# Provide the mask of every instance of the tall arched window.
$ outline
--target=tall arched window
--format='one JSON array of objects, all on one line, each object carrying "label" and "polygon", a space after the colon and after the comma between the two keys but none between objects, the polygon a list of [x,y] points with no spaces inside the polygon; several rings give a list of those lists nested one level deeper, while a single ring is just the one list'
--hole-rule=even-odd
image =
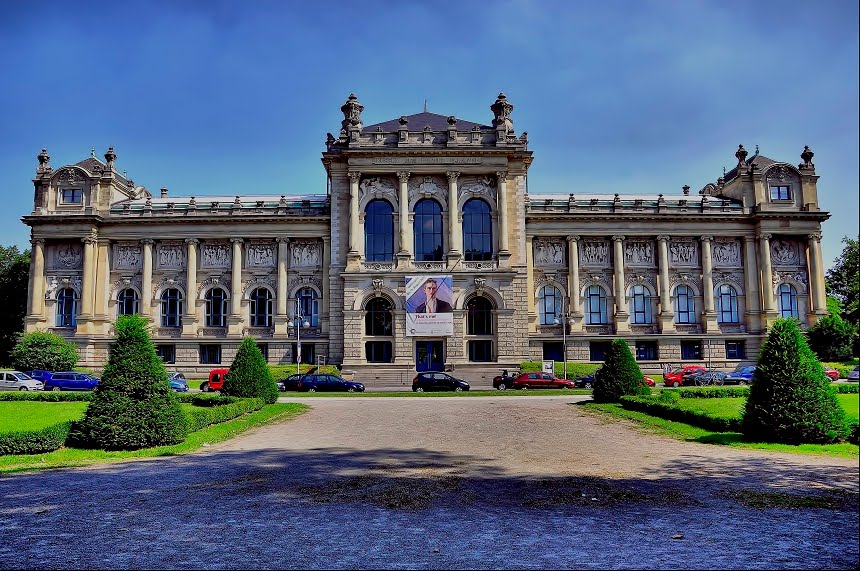
[{"label": "tall arched window", "polygon": [[781,317],[799,319],[799,314],[797,302],[797,294],[796,290],[791,284],[783,283],[778,287],[779,303],[779,308]]},{"label": "tall arched window", "polygon": [[675,290],[675,323],[682,324],[691,324],[696,322],[694,295],[692,289],[686,285],[679,285]]},{"label": "tall arched window", "polygon": [[365,257],[367,261],[393,261],[394,249],[394,233],[393,208],[391,204],[385,200],[377,199],[369,202],[365,210]]},{"label": "tall arched window", "polygon": [[630,291],[630,314],[632,319],[632,323],[637,324],[652,324],[652,308],[650,291],[643,285],[637,284],[632,287]]},{"label": "tall arched window", "polygon": [[585,298],[585,304],[586,324],[599,325],[608,323],[607,302],[606,291],[601,286],[592,285],[587,288]]},{"label": "tall arched window", "polygon": [[538,293],[539,316],[541,325],[554,325],[555,318],[561,316],[563,309],[563,300],[561,292],[557,287],[547,285],[541,288]]},{"label": "tall arched window", "polygon": [[376,297],[369,301],[366,306],[365,327],[365,334],[369,336],[389,336],[393,335],[393,322],[392,305],[388,299],[381,297]]},{"label": "tall arched window", "polygon": [[250,319],[252,327],[260,327],[265,328],[272,327],[272,312],[273,296],[267,288],[261,287],[254,290],[250,296]]},{"label": "tall arched window", "polygon": [[485,297],[476,296],[469,300],[466,305],[467,313],[467,335],[493,335],[493,304]]},{"label": "tall arched window", "polygon": [[225,327],[226,323],[227,305],[227,295],[223,288],[216,287],[209,290],[205,296],[205,322],[207,327]]},{"label": "tall arched window", "polygon": [[491,260],[493,251],[492,244],[492,223],[489,204],[481,199],[470,199],[463,206],[463,238],[464,260],[469,261],[478,261]]},{"label": "tall arched window", "polygon": [[319,301],[317,292],[313,288],[305,287],[298,292],[297,298],[304,321],[308,321],[311,327],[319,327]]},{"label": "tall arched window", "polygon": [[738,295],[736,290],[732,286],[726,285],[722,285],[717,288],[717,301],[718,323],[739,323],[738,300]]},{"label": "tall arched window", "polygon": [[183,302],[181,292],[175,288],[168,288],[162,293],[161,300],[161,327],[181,327],[182,323],[181,319]]},{"label": "tall arched window", "polygon": [[139,313],[139,301],[137,293],[133,288],[125,288],[118,293],[117,300],[117,315],[130,315]]},{"label": "tall arched window", "polygon": [[414,253],[416,261],[443,261],[443,224],[442,209],[439,203],[432,199],[422,199],[416,203],[414,214]]},{"label": "tall arched window", "polygon": [[76,306],[75,291],[71,288],[63,288],[57,294],[57,327],[76,327]]}]

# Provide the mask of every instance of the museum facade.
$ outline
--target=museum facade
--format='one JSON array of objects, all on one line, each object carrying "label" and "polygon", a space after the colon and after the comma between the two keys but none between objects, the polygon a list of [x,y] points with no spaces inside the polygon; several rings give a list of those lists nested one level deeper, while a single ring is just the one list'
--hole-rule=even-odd
[{"label": "museum facade", "polygon": [[666,363],[705,362],[723,368],[754,359],[769,323],[780,316],[793,317],[808,327],[826,312],[820,224],[830,216],[819,209],[812,151],[805,147],[798,167],[737,147],[735,167],[698,191],[628,194],[553,193],[527,186],[532,157],[526,132],[515,133],[510,102],[501,93],[493,104],[490,125],[426,112],[365,126],[362,106],[353,94],[341,108],[344,116],[338,136],[328,134],[321,160],[328,176],[325,192],[303,195],[248,194],[235,196],[169,195],[165,188],[155,195],[117,171],[115,150],[54,169],[46,150],[38,155],[33,211],[22,219],[31,229],[32,255],[26,331],[49,330],[76,341],[85,366],[100,367],[106,359],[116,315],[136,312],[151,319],[155,346],[171,369],[199,372],[230,363],[244,335],[256,338],[270,363],[307,362],[335,364],[374,385],[401,382],[416,370],[453,369],[467,378],[541,359],[599,362],[609,341],[619,336],[628,340],[644,370],[658,370]]}]

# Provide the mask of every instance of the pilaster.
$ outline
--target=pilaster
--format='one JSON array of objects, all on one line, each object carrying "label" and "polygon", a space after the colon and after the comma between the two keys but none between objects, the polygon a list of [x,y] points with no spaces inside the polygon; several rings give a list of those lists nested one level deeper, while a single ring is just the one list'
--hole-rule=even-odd
[{"label": "pilaster", "polygon": [[568,253],[568,279],[569,311],[570,315],[569,324],[571,333],[583,332],[583,315],[580,290],[579,259],[578,247],[580,237],[576,235],[567,237]]},{"label": "pilaster", "polygon": [[274,319],[275,336],[287,335],[288,325],[289,319],[287,313],[287,295],[289,252],[289,239],[285,237],[276,237],[277,247],[278,252],[277,256],[277,275],[276,314]]},{"label": "pilaster", "polygon": [[95,251],[97,240],[97,234],[94,228],[89,235],[81,240],[84,244],[83,251],[83,268],[81,300],[81,310],[77,320],[77,333],[86,335],[92,333],[93,306],[95,294]]},{"label": "pilaster", "polygon": [[26,331],[30,332],[38,329],[39,324],[45,324],[45,295],[44,291],[45,277],[45,259],[44,254],[45,240],[41,238],[33,238],[31,241],[31,256],[30,273],[28,297],[28,314],[25,320],[26,326]]},{"label": "pilaster", "polygon": [[760,279],[764,313],[764,324],[767,328],[778,316],[775,303],[772,268],[770,250],[770,239],[773,234],[765,233],[759,233],[757,237],[759,238],[761,268]]},{"label": "pilaster", "polygon": [[350,186],[350,204],[349,227],[349,251],[347,254],[347,271],[355,271],[359,269],[363,246],[362,241],[363,235],[360,234],[359,225],[359,183],[361,176],[360,172],[355,171],[349,172]]},{"label": "pilaster", "polygon": [[671,287],[669,279],[668,243],[671,237],[667,235],[661,235],[657,237],[658,243],[659,280],[660,298],[660,304],[659,325],[661,333],[671,333],[675,331],[674,322],[674,310],[671,300]]},{"label": "pilaster", "polygon": [[615,313],[615,329],[616,333],[625,333],[630,331],[629,322],[629,313],[627,309],[623,247],[625,236],[621,235],[614,235],[612,238],[614,245],[614,291]]},{"label": "pilaster", "polygon": [[718,331],[717,314],[715,310],[714,297],[714,292],[713,269],[711,244],[714,237],[705,235],[701,237],[702,261],[703,290],[703,324],[705,331],[710,332]]},{"label": "pilaster", "polygon": [[809,324],[812,325],[819,319],[827,314],[826,295],[826,289],[824,277],[820,240],[822,236],[818,233],[808,234],[809,283],[810,293],[809,292],[810,310],[808,318]]},{"label": "pilaster", "polygon": [[498,185],[498,194],[497,201],[499,216],[499,248],[498,257],[500,267],[509,267],[509,260],[511,256],[509,248],[509,242],[508,205],[507,201],[508,197],[507,188],[507,171],[497,171],[496,174]]},{"label": "pilaster", "polygon": [[142,267],[141,302],[140,306],[141,316],[152,318],[152,303],[153,293],[152,289],[153,275],[153,247],[154,241],[148,238],[141,240],[142,250]]},{"label": "pilaster", "polygon": [[183,317],[182,326],[182,336],[196,336],[198,319],[197,312],[197,247],[200,241],[195,238],[190,238],[185,240],[187,247],[186,266],[186,312]]},{"label": "pilaster", "polygon": [[748,332],[756,332],[761,330],[761,295],[759,286],[758,269],[758,264],[755,239],[753,236],[744,236],[744,265],[746,318],[746,327]]},{"label": "pilaster", "polygon": [[244,322],[241,310],[242,282],[242,246],[244,242],[242,238],[235,237],[230,239],[232,247],[231,288],[231,298],[230,311],[227,320],[229,336],[241,336]]},{"label": "pilaster", "polygon": [[462,256],[459,249],[462,242],[462,233],[459,206],[459,200],[457,180],[461,173],[457,171],[448,171],[447,176],[449,185],[448,190],[449,232],[450,232],[449,249],[447,256],[449,266],[452,267],[458,263]]}]

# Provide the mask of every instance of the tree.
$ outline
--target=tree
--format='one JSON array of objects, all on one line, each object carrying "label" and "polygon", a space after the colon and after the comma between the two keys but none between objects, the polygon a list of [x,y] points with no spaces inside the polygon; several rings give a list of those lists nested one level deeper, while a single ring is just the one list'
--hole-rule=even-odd
[{"label": "tree", "polygon": [[627,342],[622,339],[614,339],[606,354],[604,364],[595,374],[593,389],[593,398],[595,402],[619,402],[621,396],[630,395],[645,395],[650,394],[650,390],[645,383],[643,375],[631,352]]},{"label": "tree", "polygon": [[847,426],[844,411],[841,407],[820,363],[809,347],[796,322],[792,319],[778,319],[774,323],[760,351],[753,381],[742,419],[742,431],[747,440],[794,444],[807,443],[828,443],[844,439],[847,435]]},{"label": "tree", "polygon": [[45,332],[31,332],[21,335],[11,354],[11,360],[16,370],[25,371],[40,369],[50,371],[71,371],[80,359],[74,343],[56,334]]},{"label": "tree", "polygon": [[839,317],[831,314],[823,317],[814,325],[808,329],[806,333],[810,347],[821,361],[840,361],[850,359],[852,355],[854,339],[857,334],[856,328],[851,324],[844,321]]},{"label": "tree", "polygon": [[147,321],[137,314],[118,317],[115,326],[115,342],[111,345],[109,357],[100,382],[94,392],[92,401],[83,420],[75,426],[71,437],[73,442],[108,450],[130,450],[182,442],[187,434],[187,419],[174,392],[170,389],[166,371],[146,331]]},{"label": "tree", "polygon": [[262,354],[253,338],[247,336],[241,344],[226,376],[221,393],[225,395],[249,398],[261,398],[270,404],[276,402],[278,395],[277,386]]},{"label": "tree", "polygon": [[10,362],[11,352],[17,341],[19,334],[23,331],[24,319],[26,313],[27,293],[29,289],[29,275],[30,251],[19,252],[16,246],[6,247],[0,245],[0,305],[3,309],[4,316],[0,323],[0,366],[5,366]]},{"label": "tree", "polygon": [[858,265],[860,258],[858,254],[858,240],[843,237],[843,241],[845,245],[842,252],[826,275],[827,291],[842,303],[842,319],[849,322],[856,327],[860,326],[860,269]]}]

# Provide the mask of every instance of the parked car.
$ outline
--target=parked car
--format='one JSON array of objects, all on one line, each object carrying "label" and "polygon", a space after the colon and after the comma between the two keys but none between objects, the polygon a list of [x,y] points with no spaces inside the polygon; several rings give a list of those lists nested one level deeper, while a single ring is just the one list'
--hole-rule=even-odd
[{"label": "parked car", "polygon": [[208,380],[203,382],[200,387],[201,392],[209,392],[220,391],[223,387],[224,378],[229,371],[229,368],[218,368],[210,370]]},{"label": "parked car", "polygon": [[829,367],[824,367],[824,371],[826,376],[832,381],[839,381],[839,370]]},{"label": "parked car", "polygon": [[697,386],[718,386],[723,385],[727,373],[714,370],[708,370],[701,372],[694,372],[688,376],[683,384],[693,384]]},{"label": "parked car", "polygon": [[744,385],[751,384],[757,367],[754,365],[738,365],[734,371],[728,373],[724,380],[724,384],[733,384]]},{"label": "parked car", "polygon": [[850,381],[856,381],[860,380],[860,366],[858,366],[848,373],[847,380]]},{"label": "parked car", "polygon": [[16,371],[0,371],[0,390],[34,391],[43,390],[44,384],[40,381],[34,379],[22,372]]},{"label": "parked car", "polygon": [[644,376],[643,378],[646,384],[650,387],[655,387],[656,383],[654,379],[648,376]]},{"label": "parked car", "polygon": [[508,374],[507,370],[503,370],[501,375],[494,377],[492,385],[494,389],[501,390],[505,390],[512,387],[517,375],[512,375]]},{"label": "parked car", "polygon": [[189,387],[186,379],[183,373],[180,372],[168,373],[168,379],[171,389],[178,392],[187,392]]},{"label": "parked car", "polygon": [[44,381],[44,390],[56,391],[73,390],[93,390],[99,383],[99,379],[91,376],[85,373],[69,371],[63,372],[55,372],[51,374],[50,378]]},{"label": "parked car", "polygon": [[333,374],[305,374],[300,380],[298,386],[298,391],[315,392],[365,392],[365,386],[361,383],[348,381],[337,375]]},{"label": "parked car", "polygon": [[694,384],[695,383],[688,378],[694,373],[707,371],[706,367],[699,365],[686,365],[664,374],[664,385],[667,387],[678,387],[684,385]]},{"label": "parked car", "polygon": [[[582,388],[589,389],[593,388],[594,378],[594,374],[590,374],[576,379],[573,381],[575,388]],[[645,383],[650,387],[655,387],[656,383],[654,379],[648,376],[643,377]]]},{"label": "parked car", "polygon": [[469,383],[461,379],[456,378],[447,373],[439,372],[426,371],[418,373],[413,380],[412,391],[419,392],[439,390],[468,391],[470,387]]},{"label": "parked car", "polygon": [[305,376],[313,374],[317,371],[317,367],[313,367],[306,372],[294,374],[278,381],[277,380],[279,391],[295,391],[299,390],[299,381]]},{"label": "parked car", "polygon": [[519,375],[514,381],[512,388],[521,390],[546,388],[549,389],[574,389],[576,384],[572,381],[558,378],[551,374],[542,372],[527,372]]},{"label": "parked car", "polygon": [[35,380],[40,381],[44,383],[51,375],[51,372],[46,370],[34,370],[30,371],[24,371],[24,374],[30,377]]}]

